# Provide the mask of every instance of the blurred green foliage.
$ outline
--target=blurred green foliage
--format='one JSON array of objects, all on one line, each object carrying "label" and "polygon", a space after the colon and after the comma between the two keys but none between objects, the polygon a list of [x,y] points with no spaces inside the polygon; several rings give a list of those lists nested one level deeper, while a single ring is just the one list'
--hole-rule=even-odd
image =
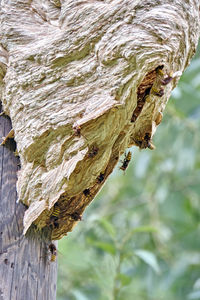
[{"label": "blurred green foliage", "polygon": [[200,299],[200,165],[200,56],[197,54],[181,79],[178,86],[173,92],[165,111],[164,118],[155,135],[154,140],[156,151],[146,150],[140,151],[134,146],[132,150],[133,158],[125,174],[117,167],[98,196],[84,214],[84,221],[79,223],[73,232],[59,242],[59,249],[62,254],[59,257],[59,271],[57,300],[64,300],[181,300]]}]

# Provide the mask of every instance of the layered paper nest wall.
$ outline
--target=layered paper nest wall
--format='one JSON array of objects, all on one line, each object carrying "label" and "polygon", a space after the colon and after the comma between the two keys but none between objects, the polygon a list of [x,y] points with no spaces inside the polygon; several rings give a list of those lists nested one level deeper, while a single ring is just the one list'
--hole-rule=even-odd
[{"label": "layered paper nest wall", "polygon": [[5,17],[1,29],[2,36],[1,57],[1,97],[5,111],[11,118],[21,164],[17,185],[18,199],[28,206],[24,218],[24,234],[33,222],[40,228],[47,226],[52,228],[52,239],[58,239],[67,234],[81,218],[83,211],[96,195],[117,163],[121,154],[130,146],[135,145],[141,148],[153,149],[152,138],[162,119],[162,115],[171,92],[195,51],[199,35],[199,9],[197,1],[187,1],[181,4],[179,0],[167,1],[111,1],[31,1],[3,3]]}]

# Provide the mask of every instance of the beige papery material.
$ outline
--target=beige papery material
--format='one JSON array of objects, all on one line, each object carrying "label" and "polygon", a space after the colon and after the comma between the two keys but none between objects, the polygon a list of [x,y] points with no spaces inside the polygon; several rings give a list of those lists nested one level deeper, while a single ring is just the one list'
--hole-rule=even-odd
[{"label": "beige papery material", "polygon": [[65,235],[81,217],[85,208],[91,201],[115,166],[121,154],[132,145],[153,149],[152,137],[162,118],[162,114],[171,93],[183,71],[187,66],[196,49],[199,36],[199,0],[107,0],[103,1],[53,0],[13,1],[1,0],[1,9],[0,90],[4,110],[11,118],[21,162],[21,169],[18,175],[17,191],[19,200],[29,207],[24,215],[24,233],[33,222],[39,227],[52,226],[52,239],[58,239]]}]

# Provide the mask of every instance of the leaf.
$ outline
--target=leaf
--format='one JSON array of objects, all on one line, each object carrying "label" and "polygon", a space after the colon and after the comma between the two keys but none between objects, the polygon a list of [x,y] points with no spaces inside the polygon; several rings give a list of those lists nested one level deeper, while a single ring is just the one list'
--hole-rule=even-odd
[{"label": "leaf", "polygon": [[134,254],[137,256],[141,259],[152,268],[155,272],[159,274],[160,273],[160,269],[158,264],[156,256],[151,252],[146,250],[140,249],[142,250],[138,249],[140,250],[136,250],[135,249]]},{"label": "leaf", "polygon": [[116,231],[113,225],[105,219],[103,218],[100,220],[99,221],[100,223],[103,228],[109,235],[111,237],[114,239],[116,236]]},{"label": "leaf", "polygon": [[142,226],[134,228],[133,227],[132,233],[143,232],[157,232],[158,231],[155,227],[149,226]]},{"label": "leaf", "polygon": [[123,242],[124,246],[131,238],[135,233],[146,233],[155,232],[158,230],[154,227],[150,226],[139,226],[141,227],[136,227],[132,229],[132,230],[127,233],[128,234],[124,236]]},{"label": "leaf", "polygon": [[97,241],[90,240],[91,244],[96,247],[104,251],[113,255],[116,254],[116,250],[113,244],[112,243]]},{"label": "leaf", "polygon": [[118,274],[117,278],[119,279],[117,280],[121,280],[120,281],[122,285],[122,286],[126,286],[130,284],[133,278],[124,274],[120,273],[121,274]]}]

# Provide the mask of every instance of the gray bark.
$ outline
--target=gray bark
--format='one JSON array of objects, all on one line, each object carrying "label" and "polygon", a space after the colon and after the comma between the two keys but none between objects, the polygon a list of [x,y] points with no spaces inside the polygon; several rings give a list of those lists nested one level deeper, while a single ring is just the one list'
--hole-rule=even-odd
[{"label": "gray bark", "polygon": [[[67,234],[81,217],[84,210],[99,190],[115,166],[119,157],[127,147],[134,145],[144,148],[153,148],[151,140],[161,120],[163,112],[171,92],[195,52],[199,36],[199,0],[142,0],[112,0],[98,1],[62,0],[2,1],[1,0],[1,78],[1,94],[4,110],[11,118],[22,168],[18,173],[17,191],[19,200],[28,206],[24,218],[24,234],[33,222],[41,229],[49,226],[52,230],[52,239],[58,239]],[[102,181],[97,178],[100,174],[104,176]]]},{"label": "gray bark", "polygon": [[[43,300],[51,300],[56,299],[57,262],[50,262],[51,257],[48,251],[49,240],[47,231],[39,235],[32,230],[25,236],[23,234],[23,218],[25,207],[22,203],[16,204],[17,196],[16,190],[17,172],[19,168],[19,159],[12,153],[15,149],[15,144],[13,140],[6,143],[6,147],[0,147],[0,234],[0,300],[26,300],[24,299],[34,300],[38,299]],[[1,136],[11,129],[11,124],[9,119],[4,116],[0,116],[0,134]]]}]

